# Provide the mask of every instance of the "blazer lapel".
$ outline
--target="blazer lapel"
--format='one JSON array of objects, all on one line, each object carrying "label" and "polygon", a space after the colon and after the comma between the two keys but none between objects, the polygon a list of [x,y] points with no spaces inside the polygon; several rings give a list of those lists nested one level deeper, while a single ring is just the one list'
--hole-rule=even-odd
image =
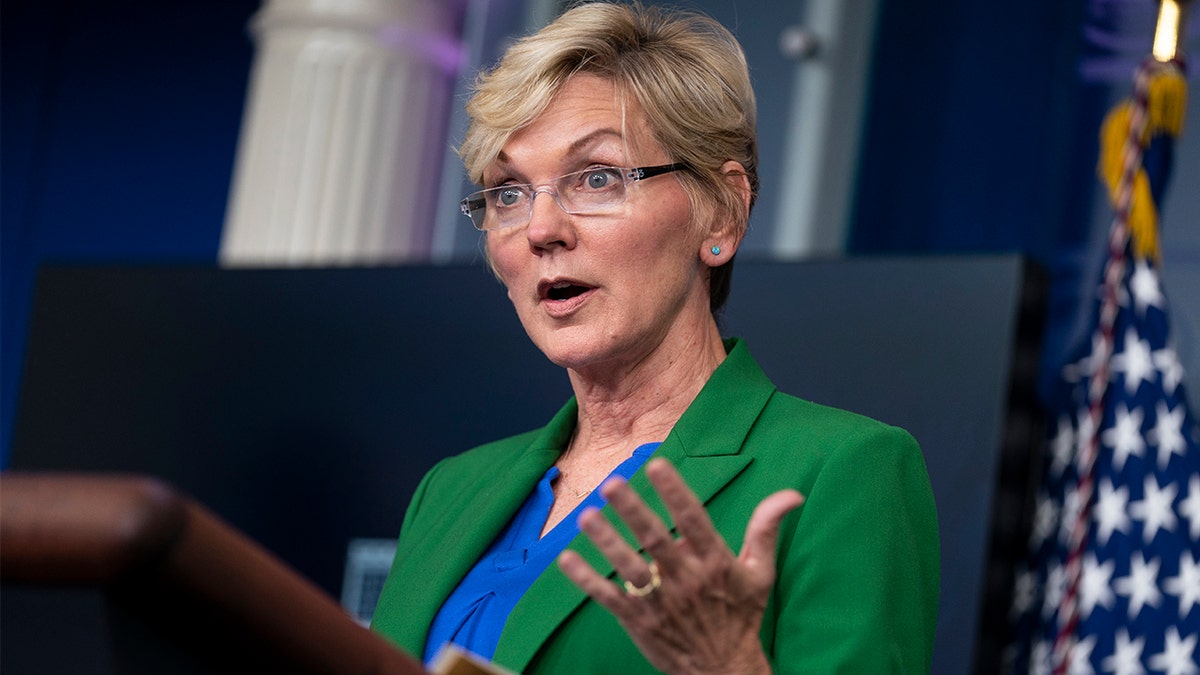
[{"label": "blazer lapel", "polygon": [[[750,463],[751,458],[740,451],[753,424],[775,390],[739,340],[729,342],[729,355],[654,455],[671,461],[700,500],[706,504]],[[524,670],[547,639],[588,597],[553,564],[537,579],[511,613],[494,656],[495,661],[519,672]],[[630,485],[674,532],[675,526],[665,506],[651,485],[642,469],[631,478]],[[577,552],[602,575],[615,576],[614,568],[585,535],[579,535],[567,547]],[[608,505],[602,511],[629,542],[639,550],[644,550]]]},{"label": "blazer lapel", "polygon": [[419,586],[403,589],[405,606],[412,611],[412,619],[405,621],[395,637],[399,643],[423,651],[433,618],[450,594],[525,501],[545,472],[553,463],[561,451],[560,437],[564,431],[568,436],[573,426],[576,408],[573,398],[510,466],[500,467],[481,484],[461,486],[460,499],[454,503],[432,504],[427,508],[438,509],[440,522],[426,530],[428,536],[409,547],[412,552],[392,573],[399,578],[428,580]]}]

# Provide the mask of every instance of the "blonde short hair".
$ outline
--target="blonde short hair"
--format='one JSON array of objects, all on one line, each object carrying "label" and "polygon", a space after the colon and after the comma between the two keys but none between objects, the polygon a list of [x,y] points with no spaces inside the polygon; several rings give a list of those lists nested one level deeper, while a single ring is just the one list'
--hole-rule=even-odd
[{"label": "blonde short hair", "polygon": [[[572,74],[587,73],[614,81],[619,91],[636,99],[654,138],[675,162],[685,163],[689,170],[678,174],[700,224],[729,220],[743,233],[749,218],[742,188],[720,171],[726,161],[740,162],[749,181],[752,205],[758,192],[756,106],[744,53],[736,38],[715,20],[699,13],[612,2],[593,2],[574,6],[538,32],[513,44],[494,68],[479,75],[466,109],[471,121],[459,151],[471,180],[481,184],[484,169],[497,158],[510,137],[537,118]],[[710,285],[712,310],[720,309],[728,294],[731,262],[714,269]]]}]

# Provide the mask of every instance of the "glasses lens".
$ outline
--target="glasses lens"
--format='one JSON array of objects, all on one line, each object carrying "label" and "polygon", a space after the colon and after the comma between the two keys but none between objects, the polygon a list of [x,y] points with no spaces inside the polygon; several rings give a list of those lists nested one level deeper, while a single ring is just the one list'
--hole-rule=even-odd
[{"label": "glasses lens", "polygon": [[476,228],[483,231],[511,226],[519,222],[528,215],[527,199],[525,186],[503,186],[472,193],[460,202],[460,211],[469,217]]},{"label": "glasses lens", "polygon": [[598,167],[562,176],[556,182],[556,188],[559,204],[570,214],[585,214],[599,212],[623,202],[625,198],[625,184],[622,170],[614,167]]}]

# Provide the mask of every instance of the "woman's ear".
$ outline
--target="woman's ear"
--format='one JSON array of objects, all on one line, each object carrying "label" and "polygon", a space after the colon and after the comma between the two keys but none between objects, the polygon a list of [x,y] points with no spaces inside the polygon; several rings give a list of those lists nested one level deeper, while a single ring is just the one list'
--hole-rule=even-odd
[{"label": "woman's ear", "polygon": [[737,213],[722,213],[713,224],[709,236],[704,240],[700,254],[702,260],[711,267],[723,265],[731,259],[739,246],[746,230],[752,197],[749,179],[742,164],[736,161],[730,160],[722,164],[721,171],[724,179],[734,187],[740,199],[740,208]]},{"label": "woman's ear", "polygon": [[752,199],[752,193],[749,178],[744,167],[740,162],[729,160],[722,164],[721,171],[724,178],[735,186],[741,198],[743,207],[742,218],[743,222],[748,220]]}]

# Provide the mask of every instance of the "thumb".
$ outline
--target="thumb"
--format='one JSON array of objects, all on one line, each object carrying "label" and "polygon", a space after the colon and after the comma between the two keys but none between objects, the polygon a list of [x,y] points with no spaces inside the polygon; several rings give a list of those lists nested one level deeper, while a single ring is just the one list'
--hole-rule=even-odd
[{"label": "thumb", "polygon": [[805,498],[798,491],[789,489],[771,494],[759,503],[750,517],[739,559],[752,572],[764,571],[770,575],[774,574],[774,559],[780,523],[785,516],[803,503]]}]

